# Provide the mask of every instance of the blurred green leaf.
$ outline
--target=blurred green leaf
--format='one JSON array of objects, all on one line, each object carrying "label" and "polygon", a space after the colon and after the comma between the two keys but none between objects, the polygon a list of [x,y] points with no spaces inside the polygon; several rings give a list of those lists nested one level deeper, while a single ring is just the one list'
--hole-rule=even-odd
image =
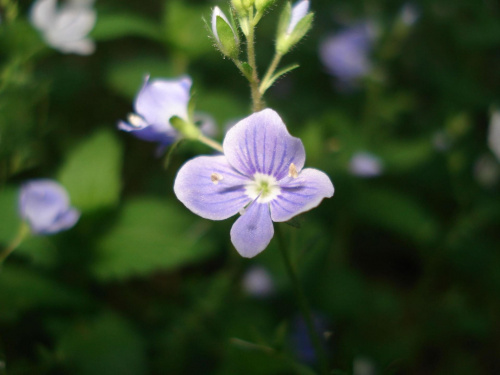
[{"label": "blurred green leaf", "polygon": [[113,206],[118,202],[121,189],[121,160],[122,148],[113,134],[107,130],[102,130],[97,132],[89,138],[85,140],[73,150],[69,155],[59,174],[59,179],[68,191],[73,205],[83,211],[90,211],[105,207]]},{"label": "blurred green leaf", "polygon": [[362,218],[373,224],[412,239],[420,243],[427,243],[435,239],[438,233],[439,226],[437,221],[427,209],[423,207],[421,203],[411,197],[394,190],[387,188],[378,188],[371,186],[358,192],[355,202],[355,212]]},{"label": "blurred green leaf", "polygon": [[175,70],[171,63],[162,59],[150,57],[148,58],[141,57],[136,59],[124,61],[121,60],[111,64],[106,78],[108,86],[116,92],[129,99],[133,99],[141,87],[146,76],[150,75],[152,79],[161,77],[166,78],[175,76]]},{"label": "blurred green leaf", "polygon": [[391,171],[404,171],[421,165],[434,155],[435,151],[432,146],[431,140],[427,138],[423,138],[425,139],[408,142],[399,141],[399,142],[388,143],[379,149],[378,153],[382,158],[384,162],[384,166]]},{"label": "blurred green leaf", "polygon": [[182,51],[191,57],[198,57],[203,55],[211,50],[211,42],[208,36],[209,34],[202,21],[202,16],[212,13],[209,5],[198,6],[193,4],[177,0],[166,1],[164,17],[165,30],[168,41],[180,51]]},{"label": "blurred green leaf", "polygon": [[0,270],[0,319],[4,320],[9,319],[13,319],[23,312],[29,309],[48,307],[60,308],[70,306],[82,307],[86,302],[86,298],[77,292],[69,289],[62,285],[29,270],[13,266],[7,262]]},{"label": "blurred green leaf", "polygon": [[90,36],[98,41],[102,41],[114,39],[127,36],[139,36],[155,40],[162,41],[162,35],[160,25],[156,24],[151,20],[132,14],[102,14],[100,13],[95,26],[90,35]]},{"label": "blurred green leaf", "polygon": [[79,322],[67,329],[61,338],[57,350],[59,355],[72,375],[117,375],[138,375],[147,373],[145,345],[144,341],[126,320],[112,313],[103,313],[91,321]]},{"label": "blurred green leaf", "polygon": [[189,213],[174,202],[150,198],[146,199],[131,200],[126,204],[116,225],[100,242],[98,246],[98,258],[92,269],[93,273],[101,280],[116,279],[122,279],[138,275],[144,275],[162,269],[171,269],[183,266],[204,259],[212,253],[215,247],[205,238],[201,239],[207,228],[207,222],[193,219]]}]

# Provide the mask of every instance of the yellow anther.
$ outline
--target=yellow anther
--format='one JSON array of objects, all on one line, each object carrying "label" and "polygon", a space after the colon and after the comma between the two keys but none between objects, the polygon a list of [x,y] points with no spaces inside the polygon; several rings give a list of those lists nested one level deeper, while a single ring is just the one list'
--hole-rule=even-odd
[{"label": "yellow anther", "polygon": [[223,179],[223,176],[215,172],[211,174],[211,181],[215,184],[219,184],[217,183]]},{"label": "yellow anther", "polygon": [[291,163],[289,167],[289,171],[288,176],[293,178],[297,178],[298,176],[298,172],[294,163]]}]

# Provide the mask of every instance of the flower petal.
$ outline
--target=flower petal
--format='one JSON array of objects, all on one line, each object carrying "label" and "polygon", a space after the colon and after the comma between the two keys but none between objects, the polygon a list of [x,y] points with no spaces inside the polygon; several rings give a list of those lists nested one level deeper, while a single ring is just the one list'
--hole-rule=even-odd
[{"label": "flower petal", "polygon": [[56,14],[56,0],[37,0],[33,5],[31,9],[30,16],[31,21],[35,27],[41,30],[45,30],[50,28],[54,21]]},{"label": "flower petal", "polygon": [[232,242],[236,249],[242,257],[250,258],[254,257],[266,248],[270,242],[274,234],[274,230],[268,204],[261,204],[254,201],[243,214],[233,225],[230,232]]},{"label": "flower petal", "polygon": [[288,177],[281,181],[280,180],[281,194],[271,202],[271,217],[274,222],[284,222],[301,213],[309,210],[319,205],[323,198],[328,198],[333,196],[334,192],[334,187],[329,177],[321,171],[310,168],[303,169],[297,178]]},{"label": "flower petal", "polygon": [[305,149],[300,139],[291,136],[279,115],[274,110],[266,109],[260,112],[255,113],[240,121],[227,132],[223,145],[224,152],[230,164],[242,173],[251,176],[258,172],[274,176],[278,181],[287,175],[290,164],[294,163],[298,171],[303,167],[305,160]]},{"label": "flower petal", "polygon": [[149,81],[149,77],[146,78],[143,88],[140,91],[135,101],[135,111],[140,115],[150,124],[164,124],[171,128],[168,120],[173,116],[177,116],[183,119],[187,119],[188,115],[187,110],[188,104],[190,97],[190,90],[192,82],[189,77],[185,76],[178,79],[170,80],[159,80]]},{"label": "flower petal", "polygon": [[40,231],[40,234],[50,234],[59,232],[63,230],[68,229],[74,226],[80,217],[80,211],[71,208],[63,213],[57,217],[55,221],[49,226]]},{"label": "flower petal", "polygon": [[171,127],[165,124],[147,124],[145,123],[137,125],[132,125],[129,123],[122,121],[118,123],[118,129],[131,133],[138,138],[151,142],[157,142],[164,145],[168,145],[174,142],[178,135],[176,131]]},{"label": "flower petal", "polygon": [[244,185],[248,182],[248,178],[240,174],[231,167],[224,156],[201,156],[190,160],[182,166],[177,175],[174,184],[174,191],[178,199],[189,209],[196,214],[207,219],[216,220],[222,220],[231,217],[240,211],[251,200],[245,193],[245,189]]}]

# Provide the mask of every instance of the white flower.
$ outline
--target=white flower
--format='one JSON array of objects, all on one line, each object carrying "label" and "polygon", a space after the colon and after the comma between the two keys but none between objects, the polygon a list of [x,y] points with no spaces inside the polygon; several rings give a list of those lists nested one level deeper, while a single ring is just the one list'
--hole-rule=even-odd
[{"label": "white flower", "polygon": [[88,55],[93,53],[95,49],[95,43],[86,36],[94,27],[96,20],[96,12],[92,7],[93,0],[71,0],[58,8],[56,0],[36,0],[32,7],[30,17],[32,23],[42,34],[47,44],[64,53],[73,53],[83,55]]}]

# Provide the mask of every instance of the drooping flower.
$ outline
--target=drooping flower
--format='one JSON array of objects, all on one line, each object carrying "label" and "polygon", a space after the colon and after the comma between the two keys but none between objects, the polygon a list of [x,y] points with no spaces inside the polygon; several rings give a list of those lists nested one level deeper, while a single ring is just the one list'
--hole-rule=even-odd
[{"label": "drooping flower", "polygon": [[382,163],[379,157],[367,152],[359,152],[354,154],[350,160],[349,165],[349,171],[355,176],[367,178],[379,176],[382,173],[383,167]]},{"label": "drooping flower", "polygon": [[134,110],[136,111],[128,116],[128,122],[121,121],[117,124],[119,129],[131,133],[138,138],[147,141],[156,142],[163,146],[166,146],[176,141],[179,135],[176,129],[172,127],[169,121],[171,117],[176,116],[184,120],[188,121],[188,105],[190,98],[190,91],[192,83],[191,78],[187,76],[183,76],[179,78],[170,80],[160,79],[150,81],[147,76],[144,83],[134,102]]},{"label": "drooping flower", "polygon": [[362,77],[367,75],[372,69],[372,64],[370,60],[369,54],[373,44],[374,38],[373,26],[369,23],[365,22],[345,29],[337,34],[327,38],[320,44],[320,57],[322,62],[326,68],[328,73],[336,77],[339,81],[340,87],[350,87],[355,86],[357,80]]},{"label": "drooping flower", "polygon": [[80,217],[79,211],[70,206],[70,202],[68,194],[62,186],[53,180],[45,179],[37,179],[25,183],[21,188],[19,198],[19,210],[21,218],[28,222],[32,233],[37,234],[53,234],[70,228],[74,226]]},{"label": "drooping flower", "polygon": [[95,44],[87,36],[94,26],[96,21],[96,11],[92,7],[93,0],[70,0],[58,8],[56,0],[36,0],[32,7],[30,16],[32,24],[41,32],[45,41],[54,48],[64,53],[73,53],[83,55],[88,55],[93,53],[95,49]]},{"label": "drooping flower", "polygon": [[303,169],[305,161],[305,151],[301,140],[290,135],[285,125],[277,113],[269,108],[249,116],[239,122],[227,132],[223,145],[224,155],[216,156],[200,156],[185,163],[178,172],[174,185],[175,194],[186,207],[199,216],[213,220],[224,220],[238,213],[242,214],[233,225],[230,234],[233,245],[243,257],[253,257],[266,248],[274,234],[273,222],[284,222],[301,213],[318,206],[322,199],[333,196],[334,188],[328,176],[319,170],[309,168]]}]

